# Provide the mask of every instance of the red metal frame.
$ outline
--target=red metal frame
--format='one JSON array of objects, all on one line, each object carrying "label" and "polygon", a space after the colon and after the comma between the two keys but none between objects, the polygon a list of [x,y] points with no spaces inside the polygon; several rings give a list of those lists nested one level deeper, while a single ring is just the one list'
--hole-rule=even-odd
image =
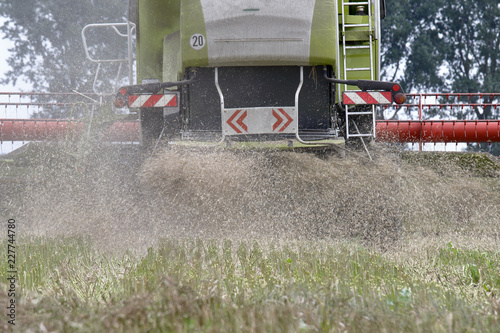
[{"label": "red metal frame", "polygon": [[[85,123],[81,121],[58,120],[42,119],[0,119],[0,142],[7,141],[50,141],[73,140],[81,135],[85,127]],[[102,135],[102,140],[109,142],[139,142],[139,121],[118,121],[109,126]]]},{"label": "red metal frame", "polygon": [[461,142],[465,143],[478,142],[500,142],[500,120],[452,120],[406,121],[391,120],[387,121],[376,121],[377,140],[389,142],[397,142],[424,143],[433,142],[456,143]]},{"label": "red metal frame", "polygon": [[[397,106],[385,106],[384,109],[392,108],[396,112],[404,108],[408,111],[418,112],[418,120],[378,120],[376,126],[376,135],[378,141],[419,143],[420,147],[426,142],[442,142],[446,143],[465,142],[500,142],[500,93],[430,93],[426,94],[407,94],[409,103]],[[22,141],[65,140],[81,133],[84,126],[83,121],[74,120],[16,119],[0,119],[0,141]],[[84,104],[88,106],[99,106],[103,99],[103,95],[72,93],[26,93],[0,92],[0,112],[2,106],[6,108],[11,107],[40,108],[56,106],[61,107],[72,107],[78,104]],[[425,111],[435,108],[475,115],[471,111],[477,107],[492,107],[498,115],[499,120],[479,120],[475,119],[457,120],[433,120],[423,119]],[[103,140],[110,141],[133,142],[139,140],[139,122],[115,122],[106,132],[103,136]],[[440,102],[444,99],[445,103]]]},{"label": "red metal frame", "polygon": [[[397,107],[404,108],[418,108],[419,121],[423,121],[423,112],[427,107],[428,109],[435,108],[444,109],[458,108],[462,110],[465,108],[486,107],[490,106],[495,109],[500,108],[500,93],[417,93],[413,94],[406,94],[409,102],[412,99],[413,103],[406,103]],[[497,103],[489,103],[477,101],[472,103],[471,99],[476,98],[480,100],[486,98],[487,97],[492,101],[497,100]],[[445,99],[447,103],[439,103],[438,101],[428,102],[428,98],[441,99]],[[466,102],[459,100],[466,97]],[[447,102],[451,99],[454,99],[458,101]],[[418,99],[418,103],[414,101]],[[384,107],[389,108],[390,106]]]},{"label": "red metal frame", "polygon": [[[392,109],[395,113],[401,110],[418,111],[418,120],[378,120],[376,126],[377,140],[381,141],[418,143],[421,150],[423,143],[434,142],[455,143],[462,142],[466,143],[479,142],[500,142],[499,136],[500,132],[500,93],[421,93],[417,94],[407,94],[408,102],[395,108],[391,106],[385,106],[384,109]],[[442,120],[424,119],[425,110],[440,109],[449,110],[450,113],[460,113],[464,116],[475,117],[474,107],[490,107],[495,110],[499,119],[483,120],[471,119],[457,120]]]},{"label": "red metal frame", "polygon": [[[0,120],[0,142],[7,141],[50,141],[71,140],[81,135],[85,127],[85,119],[19,119],[13,118],[19,113],[29,116],[37,116],[35,112],[54,107],[64,111],[69,111],[76,106],[85,106],[88,110],[97,109],[104,103],[104,99],[113,96],[91,93],[82,94],[77,92],[64,93],[30,92],[0,92],[0,116],[2,111],[9,117]],[[103,141],[122,142],[139,142],[139,122],[115,122],[103,134]]]}]

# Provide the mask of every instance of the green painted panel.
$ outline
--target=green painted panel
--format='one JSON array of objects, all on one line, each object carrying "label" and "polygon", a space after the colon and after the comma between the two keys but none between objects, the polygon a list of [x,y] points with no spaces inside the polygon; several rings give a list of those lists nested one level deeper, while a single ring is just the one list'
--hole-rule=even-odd
[{"label": "green painted panel", "polygon": [[[370,34],[366,27],[347,27],[345,33],[344,38],[346,38],[346,41],[368,41]],[[346,24],[368,24],[369,20],[368,16],[346,15],[345,20],[344,20]],[[352,7],[354,6],[349,6]]]},{"label": "green painted panel", "polygon": [[164,82],[181,80],[183,77],[180,61],[180,31],[177,31],[165,36],[163,52],[163,80]]},{"label": "green painted panel", "polygon": [[345,37],[346,41],[368,41],[369,39],[370,33],[367,31],[346,31],[345,34],[344,39]]},{"label": "green painted panel", "polygon": [[[200,0],[182,0],[181,11],[182,28],[181,33],[182,55],[182,68],[198,66],[208,66],[208,51],[206,30],[203,12]],[[201,34],[204,38],[203,47],[199,49],[193,48],[191,45],[191,39],[193,35]]]},{"label": "green painted panel", "polygon": [[162,80],[163,68],[162,69],[163,57],[163,42],[166,35],[179,30],[180,26],[180,0],[138,0],[139,20],[137,30],[137,82],[141,83],[143,79],[153,79]]},{"label": "green painted panel", "polygon": [[[209,66],[207,34],[203,9],[200,0],[138,0],[137,53],[137,78],[139,84],[144,79],[156,79],[162,81],[180,79],[186,67]],[[340,66],[343,67],[343,58],[342,41],[338,46],[336,40],[337,30],[342,28],[335,24],[336,6],[339,6],[340,0],[315,0],[309,48],[309,64],[314,65],[331,65],[336,69],[336,59],[337,47],[340,48]],[[352,27],[347,29],[346,39],[350,45],[367,45],[368,32],[366,28]],[[368,67],[369,55],[365,49],[361,54],[349,53],[347,62],[349,67]],[[368,16],[346,15],[346,22],[353,23],[368,23]],[[191,45],[192,36],[198,34],[204,36],[204,47],[196,48]],[[378,41],[373,41],[373,48],[374,54],[372,67],[376,70],[378,57],[376,53]],[[368,78],[364,72],[354,73],[350,72],[348,78],[361,76]],[[334,70],[343,77],[343,68]],[[339,25],[343,19],[339,15]],[[180,24],[182,20],[182,31]]]},{"label": "green painted panel", "polygon": [[311,30],[310,55],[310,65],[331,65],[335,66],[336,62],[336,46],[335,37],[337,33],[337,28],[335,25],[335,7],[338,0],[317,0],[315,5]]}]

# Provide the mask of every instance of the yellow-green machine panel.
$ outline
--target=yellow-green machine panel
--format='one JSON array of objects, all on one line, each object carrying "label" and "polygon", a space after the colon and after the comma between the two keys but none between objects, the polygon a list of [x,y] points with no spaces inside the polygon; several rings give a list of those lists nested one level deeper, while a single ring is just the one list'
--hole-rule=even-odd
[{"label": "yellow-green machine panel", "polygon": [[[131,0],[137,9],[136,22],[137,37],[137,86],[128,88],[132,93],[167,94],[176,93],[178,103],[174,111],[155,109],[150,101],[141,111],[141,127],[143,131],[143,141],[150,141],[162,134],[162,124],[169,123],[169,133],[179,133],[184,137],[215,137],[236,131],[240,135],[282,135],[274,132],[281,119],[276,110],[287,110],[296,115],[294,128],[297,140],[307,136],[311,140],[318,138],[373,136],[374,112],[371,106],[344,107],[342,92],[346,90],[387,90],[393,87],[392,83],[375,82],[379,77],[380,8],[385,8],[382,0]],[[257,119],[253,113],[266,111],[273,129],[269,132],[247,132],[246,120]],[[221,116],[231,109],[246,109],[234,122]],[[349,122],[361,124],[361,133],[349,132]],[[239,126],[240,133],[230,125]],[[151,100],[162,99],[161,94]],[[145,132],[149,140],[144,140]]]},{"label": "yellow-green machine panel", "polygon": [[[138,13],[137,18],[137,48],[136,52],[137,56],[137,82],[141,84],[143,80],[154,80],[163,81],[162,73],[163,69],[164,38],[168,35],[180,30],[180,10],[181,0],[137,0],[136,4]],[[177,53],[178,50],[170,50]]]},{"label": "yellow-green machine panel", "polygon": [[260,0],[237,1],[231,0],[137,0],[138,17],[137,34],[137,69],[138,83],[145,79],[162,81],[180,79],[186,67],[226,66],[329,65],[335,67],[338,47],[337,0],[270,1]]}]

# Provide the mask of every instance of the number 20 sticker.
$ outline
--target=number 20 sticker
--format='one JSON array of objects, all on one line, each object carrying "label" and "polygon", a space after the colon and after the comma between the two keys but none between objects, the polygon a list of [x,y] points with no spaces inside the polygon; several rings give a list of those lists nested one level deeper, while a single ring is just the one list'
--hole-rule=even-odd
[{"label": "number 20 sticker", "polygon": [[190,44],[193,49],[198,50],[202,49],[205,45],[206,41],[204,36],[201,34],[193,34],[190,39]]}]

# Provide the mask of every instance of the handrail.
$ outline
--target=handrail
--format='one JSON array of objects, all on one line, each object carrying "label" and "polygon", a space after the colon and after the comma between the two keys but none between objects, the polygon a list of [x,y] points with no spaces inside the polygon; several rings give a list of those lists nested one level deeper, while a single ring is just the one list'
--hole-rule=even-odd
[{"label": "handrail", "polygon": [[[133,85],[133,50],[132,35],[136,28],[133,22],[129,21],[125,23],[99,23],[86,25],[82,30],[81,35],[87,59],[98,64],[93,86],[95,92],[97,93],[96,83],[101,68],[101,64],[106,63],[119,63],[118,71],[114,89],[116,91],[119,76],[121,72],[121,67],[123,63],[128,63],[128,77],[129,85]],[[85,33],[92,28],[112,28],[119,37],[127,37],[127,58],[105,59],[96,59],[91,56],[89,50],[87,40]],[[120,32],[118,27],[127,26],[127,33],[125,34]]]}]

